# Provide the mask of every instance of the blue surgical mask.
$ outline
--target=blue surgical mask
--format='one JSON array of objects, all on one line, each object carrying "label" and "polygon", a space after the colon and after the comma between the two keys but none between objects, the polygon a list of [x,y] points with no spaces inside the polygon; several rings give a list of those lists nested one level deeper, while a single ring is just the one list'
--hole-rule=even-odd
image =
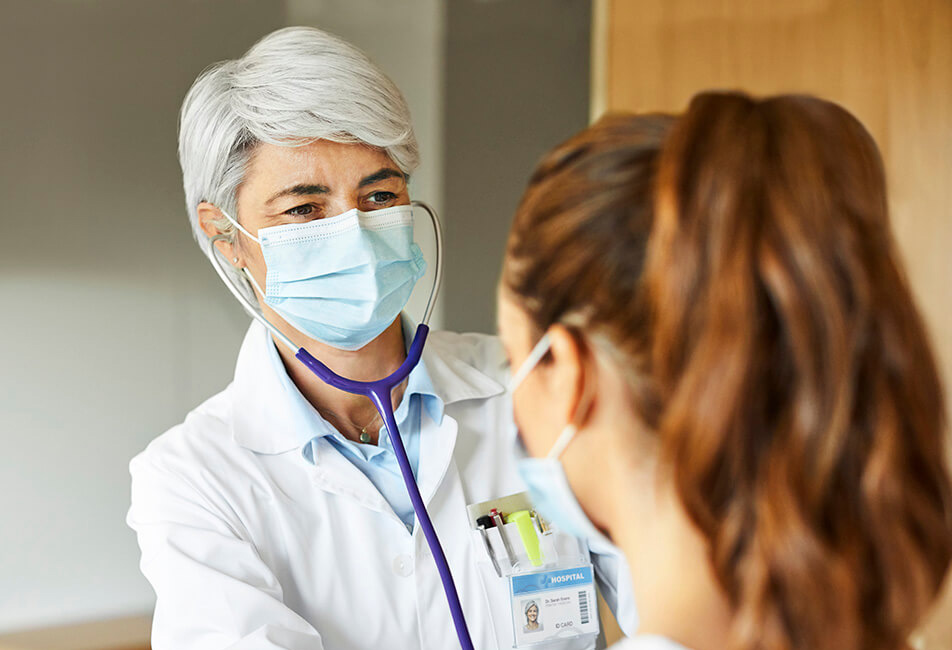
[{"label": "blue surgical mask", "polygon": [[261,228],[256,238],[223,211],[227,219],[260,245],[267,267],[266,284],[264,291],[245,268],[245,274],[270,306],[295,328],[310,338],[340,350],[357,350],[368,344],[392,324],[405,306],[417,281],[423,276],[426,266],[422,252],[413,239],[413,218],[410,204],[366,212],[353,209],[338,216],[301,223]]},{"label": "blue surgical mask", "polygon": [[[540,514],[564,533],[587,540],[596,552],[618,552],[616,548],[586,515],[571,488],[560,457],[578,431],[575,425],[568,423],[548,454],[541,458],[526,458],[518,461],[517,469],[525,484],[534,507]],[[546,334],[534,348],[520,368],[513,376],[509,384],[509,393],[513,393],[549,350],[551,342]]]}]

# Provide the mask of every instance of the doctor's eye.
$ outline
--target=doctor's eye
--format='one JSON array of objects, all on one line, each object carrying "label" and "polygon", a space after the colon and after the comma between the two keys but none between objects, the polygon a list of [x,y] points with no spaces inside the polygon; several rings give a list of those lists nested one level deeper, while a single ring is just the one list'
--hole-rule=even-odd
[{"label": "doctor's eye", "polygon": [[398,197],[395,193],[386,191],[379,191],[373,193],[368,197],[371,204],[376,205],[386,205]]},{"label": "doctor's eye", "polygon": [[306,217],[315,215],[315,206],[311,204],[305,204],[303,205],[297,206],[285,211],[285,214],[296,217]]}]

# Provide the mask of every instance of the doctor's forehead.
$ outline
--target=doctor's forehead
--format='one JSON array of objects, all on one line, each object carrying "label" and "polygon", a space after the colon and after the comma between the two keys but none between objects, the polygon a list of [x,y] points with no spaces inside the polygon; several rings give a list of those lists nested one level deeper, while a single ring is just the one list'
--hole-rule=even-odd
[{"label": "doctor's forehead", "polygon": [[406,183],[406,176],[382,149],[359,143],[340,143],[322,140],[298,146],[285,146],[266,143],[258,144],[250,159],[244,178],[243,189],[268,192],[268,198],[273,197],[269,190],[310,186],[328,192],[347,191],[381,182]]}]

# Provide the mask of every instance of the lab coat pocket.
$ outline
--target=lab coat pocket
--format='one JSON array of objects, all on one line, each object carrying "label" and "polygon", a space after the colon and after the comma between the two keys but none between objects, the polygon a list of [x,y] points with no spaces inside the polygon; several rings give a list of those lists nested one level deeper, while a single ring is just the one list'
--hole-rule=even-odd
[{"label": "lab coat pocket", "polygon": [[[530,524],[508,523],[487,527],[473,527],[470,532],[472,545],[479,569],[478,574],[491,611],[499,648],[532,648],[536,650],[592,650],[596,648],[599,629],[598,613],[590,557],[586,545],[575,538],[555,531],[543,532],[533,512]],[[521,494],[469,507],[472,522],[493,508],[505,512],[519,512],[513,508],[523,508]]]}]

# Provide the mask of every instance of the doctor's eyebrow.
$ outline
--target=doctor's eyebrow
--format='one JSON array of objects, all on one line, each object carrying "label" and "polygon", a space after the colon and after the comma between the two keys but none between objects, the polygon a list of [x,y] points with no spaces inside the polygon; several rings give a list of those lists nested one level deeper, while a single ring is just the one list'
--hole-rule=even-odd
[{"label": "doctor's eyebrow", "polygon": [[287,196],[305,196],[319,194],[325,194],[330,193],[330,189],[326,186],[322,185],[308,184],[299,184],[280,191],[269,198],[265,204],[269,205],[278,199]]},{"label": "doctor's eyebrow", "polygon": [[374,173],[367,176],[360,180],[358,187],[364,187],[388,178],[396,177],[407,181],[407,176],[402,172],[390,167],[384,167]]}]

